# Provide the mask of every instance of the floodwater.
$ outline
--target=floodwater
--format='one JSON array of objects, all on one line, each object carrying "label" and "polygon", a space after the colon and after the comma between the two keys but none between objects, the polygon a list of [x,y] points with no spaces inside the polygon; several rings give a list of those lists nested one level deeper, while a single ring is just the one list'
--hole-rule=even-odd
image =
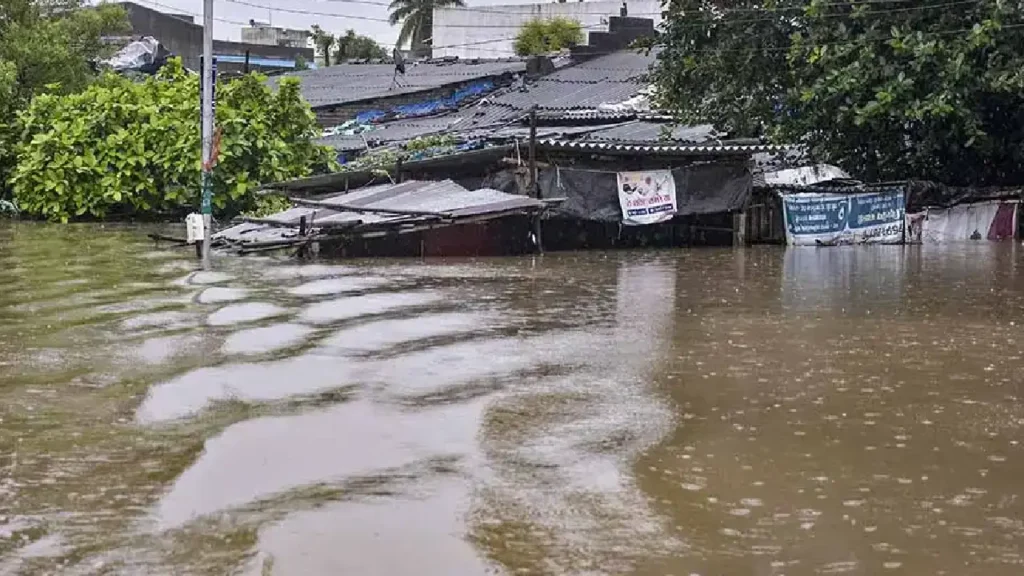
[{"label": "floodwater", "polygon": [[123,574],[358,575],[567,574],[589,575],[1024,574],[1024,405],[1024,248],[984,242],[929,247],[763,248],[562,254],[472,261],[381,260],[298,264],[281,259],[220,257],[215,272],[199,272],[192,251],[155,248],[140,228],[0,224],[0,574]]}]

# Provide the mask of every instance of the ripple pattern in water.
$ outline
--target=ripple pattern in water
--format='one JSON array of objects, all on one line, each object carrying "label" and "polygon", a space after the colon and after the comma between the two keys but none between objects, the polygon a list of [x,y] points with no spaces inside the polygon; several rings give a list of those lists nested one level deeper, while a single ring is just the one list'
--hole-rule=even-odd
[{"label": "ripple pattern in water", "polygon": [[636,252],[454,262],[374,261],[301,264],[267,258],[218,258],[215,272],[198,271],[189,251],[156,250],[138,227],[0,224],[0,567],[0,573],[135,574],[718,574],[965,573],[1020,574],[1023,525],[1017,486],[1022,471],[1019,328],[1024,322],[1020,252],[1015,247],[983,243],[935,248]]}]

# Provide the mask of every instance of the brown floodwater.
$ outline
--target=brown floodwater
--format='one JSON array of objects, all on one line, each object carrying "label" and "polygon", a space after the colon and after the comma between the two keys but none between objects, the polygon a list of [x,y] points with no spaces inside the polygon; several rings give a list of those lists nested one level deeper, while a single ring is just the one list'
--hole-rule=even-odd
[{"label": "brown floodwater", "polygon": [[446,261],[374,260],[298,264],[285,259],[217,257],[214,272],[199,271],[192,251],[156,248],[140,227],[1,223],[0,228],[0,574],[470,575],[475,574],[619,575],[1024,574],[1024,405],[1024,248],[985,242],[919,247],[765,248],[569,253],[520,258]]}]

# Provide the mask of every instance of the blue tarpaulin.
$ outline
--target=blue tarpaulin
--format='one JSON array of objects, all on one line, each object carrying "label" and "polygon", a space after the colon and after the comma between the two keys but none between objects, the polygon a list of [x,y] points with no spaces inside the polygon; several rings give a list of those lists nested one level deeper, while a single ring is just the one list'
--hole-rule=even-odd
[{"label": "blue tarpaulin", "polygon": [[362,112],[355,117],[356,121],[362,124],[394,119],[413,118],[433,115],[448,111],[457,110],[461,104],[468,100],[487,94],[495,89],[495,82],[488,80],[473,83],[465,87],[455,91],[447,97],[429,100],[421,102],[397,106],[384,110],[371,110]]}]

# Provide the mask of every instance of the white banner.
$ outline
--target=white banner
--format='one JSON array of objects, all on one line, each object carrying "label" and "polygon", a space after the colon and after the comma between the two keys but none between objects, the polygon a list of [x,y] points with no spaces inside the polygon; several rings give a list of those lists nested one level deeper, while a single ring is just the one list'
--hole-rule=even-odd
[{"label": "white banner", "polygon": [[782,196],[787,243],[791,245],[830,245],[871,243],[892,244],[904,242],[905,214],[904,196],[901,190],[884,192],[842,195],[838,194],[798,193],[786,194]]},{"label": "white banner", "polygon": [[923,212],[907,215],[908,241],[916,243],[930,243],[972,240],[1000,240],[1014,238],[1017,227],[1017,200],[1009,201],[992,201],[958,205],[945,209],[928,208]]},{"label": "white banner", "polygon": [[664,222],[672,219],[677,211],[675,182],[670,170],[654,170],[641,172],[621,172],[617,174],[619,199],[624,225],[646,225]]}]

